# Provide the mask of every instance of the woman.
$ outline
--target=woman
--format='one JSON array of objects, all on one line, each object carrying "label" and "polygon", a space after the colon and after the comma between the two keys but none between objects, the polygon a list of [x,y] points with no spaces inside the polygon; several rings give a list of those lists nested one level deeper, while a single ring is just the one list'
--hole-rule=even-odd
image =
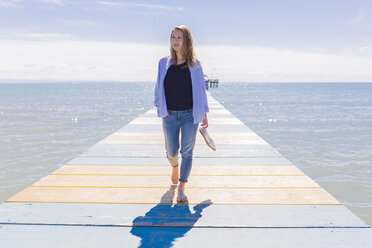
[{"label": "woman", "polygon": [[[208,127],[207,112],[209,112],[205,87],[204,76],[200,61],[196,59],[193,48],[193,40],[189,30],[185,25],[173,27],[171,34],[170,41],[170,56],[165,57],[160,59],[159,64],[157,81],[154,96],[154,104],[157,108],[157,115],[162,118],[162,122],[165,140],[166,155],[172,167],[172,173],[171,180],[173,184],[177,184],[179,180],[177,200],[183,202],[188,200],[184,192],[185,182],[187,184],[192,165],[192,155],[195,144],[197,130],[200,122],[202,122],[201,126]],[[181,130],[181,147],[180,151],[182,158],[180,175],[179,177],[178,164],[179,134]]]}]

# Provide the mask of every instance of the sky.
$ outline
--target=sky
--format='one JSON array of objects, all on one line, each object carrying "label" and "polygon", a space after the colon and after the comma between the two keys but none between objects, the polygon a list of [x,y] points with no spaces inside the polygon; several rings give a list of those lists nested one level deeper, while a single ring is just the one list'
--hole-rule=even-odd
[{"label": "sky", "polygon": [[0,82],[118,81],[123,82],[152,82],[156,80],[158,62],[161,57],[169,55],[169,37],[173,27],[182,24],[189,28],[193,37],[195,53],[202,64],[204,73],[223,82],[372,82],[372,0],[233,0],[225,1],[135,0],[114,0],[102,1],[80,0],[0,0]]}]

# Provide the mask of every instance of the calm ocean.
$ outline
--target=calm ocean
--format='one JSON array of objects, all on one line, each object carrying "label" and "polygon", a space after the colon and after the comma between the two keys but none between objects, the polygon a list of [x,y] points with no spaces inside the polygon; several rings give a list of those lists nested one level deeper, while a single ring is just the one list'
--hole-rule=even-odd
[{"label": "calm ocean", "polygon": [[[295,83],[281,84],[257,83],[221,83],[219,88],[210,89],[211,94],[231,112],[336,198],[370,225],[372,225],[372,84],[341,83],[307,84]],[[82,153],[93,145],[152,107],[154,83],[61,83],[55,84],[29,83],[27,84],[0,84],[0,202],[4,201]]]}]

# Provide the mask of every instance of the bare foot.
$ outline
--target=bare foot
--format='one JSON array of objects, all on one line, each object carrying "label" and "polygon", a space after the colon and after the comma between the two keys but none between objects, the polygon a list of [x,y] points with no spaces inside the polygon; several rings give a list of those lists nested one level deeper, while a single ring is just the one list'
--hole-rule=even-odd
[{"label": "bare foot", "polygon": [[178,165],[177,167],[173,167],[171,179],[173,184],[178,184],[179,176],[178,169]]},{"label": "bare foot", "polygon": [[178,192],[177,201],[180,202],[187,202],[188,200],[188,199],[184,192],[184,185],[185,183],[183,182],[182,181],[178,187]]},{"label": "bare foot", "polygon": [[184,191],[180,190],[178,190],[178,194],[177,199],[178,202],[187,202],[188,200],[187,196],[185,195]]}]

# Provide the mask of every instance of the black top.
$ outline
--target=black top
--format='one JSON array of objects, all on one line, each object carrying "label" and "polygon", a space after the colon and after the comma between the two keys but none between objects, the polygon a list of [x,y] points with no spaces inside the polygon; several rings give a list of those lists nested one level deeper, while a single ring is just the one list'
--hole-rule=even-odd
[{"label": "black top", "polygon": [[181,67],[187,63],[185,62],[178,65],[171,65],[168,69],[164,81],[164,85],[166,101],[168,110],[184,110],[188,109],[193,108],[192,87],[191,76],[189,68],[182,69]]}]

